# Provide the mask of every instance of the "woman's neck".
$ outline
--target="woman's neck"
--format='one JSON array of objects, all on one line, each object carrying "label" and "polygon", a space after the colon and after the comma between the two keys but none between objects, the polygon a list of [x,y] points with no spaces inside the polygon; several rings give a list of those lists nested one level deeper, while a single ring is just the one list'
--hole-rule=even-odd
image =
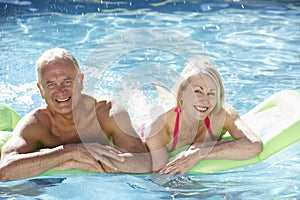
[{"label": "woman's neck", "polygon": [[191,127],[198,127],[198,125],[199,125],[201,121],[195,118],[190,117],[188,113],[183,110],[181,112],[181,117],[180,122],[186,126]]}]

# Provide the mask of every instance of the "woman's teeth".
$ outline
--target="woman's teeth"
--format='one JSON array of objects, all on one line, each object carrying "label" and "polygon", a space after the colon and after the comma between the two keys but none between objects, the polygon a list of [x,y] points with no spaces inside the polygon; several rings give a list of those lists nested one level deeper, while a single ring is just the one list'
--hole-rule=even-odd
[{"label": "woman's teeth", "polygon": [[194,108],[198,111],[202,112],[206,112],[208,109],[208,107],[198,106],[194,106]]}]

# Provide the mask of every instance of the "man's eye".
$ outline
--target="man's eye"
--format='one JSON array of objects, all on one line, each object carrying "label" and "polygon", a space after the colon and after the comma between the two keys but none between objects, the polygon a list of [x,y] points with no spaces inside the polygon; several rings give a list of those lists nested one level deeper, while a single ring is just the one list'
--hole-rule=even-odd
[{"label": "man's eye", "polygon": [[72,84],[72,80],[65,80],[65,84],[69,85]]},{"label": "man's eye", "polygon": [[55,84],[53,83],[47,83],[46,86],[48,88],[54,88],[55,86]]}]

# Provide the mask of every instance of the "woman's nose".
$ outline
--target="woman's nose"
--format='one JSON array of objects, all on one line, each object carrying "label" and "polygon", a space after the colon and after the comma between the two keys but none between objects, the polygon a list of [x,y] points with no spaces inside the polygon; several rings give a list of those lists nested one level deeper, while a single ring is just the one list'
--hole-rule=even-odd
[{"label": "woman's nose", "polygon": [[200,100],[205,102],[209,102],[210,100],[210,96],[205,94],[203,94],[202,96],[201,94]]}]

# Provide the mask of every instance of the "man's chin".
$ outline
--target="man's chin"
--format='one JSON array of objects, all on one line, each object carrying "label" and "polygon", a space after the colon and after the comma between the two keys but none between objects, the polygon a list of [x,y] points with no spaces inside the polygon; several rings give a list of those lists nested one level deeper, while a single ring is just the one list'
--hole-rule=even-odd
[{"label": "man's chin", "polygon": [[55,111],[56,109],[56,113],[57,112],[61,114],[66,115],[72,113],[72,107],[70,106],[65,106],[63,107],[56,107]]}]

